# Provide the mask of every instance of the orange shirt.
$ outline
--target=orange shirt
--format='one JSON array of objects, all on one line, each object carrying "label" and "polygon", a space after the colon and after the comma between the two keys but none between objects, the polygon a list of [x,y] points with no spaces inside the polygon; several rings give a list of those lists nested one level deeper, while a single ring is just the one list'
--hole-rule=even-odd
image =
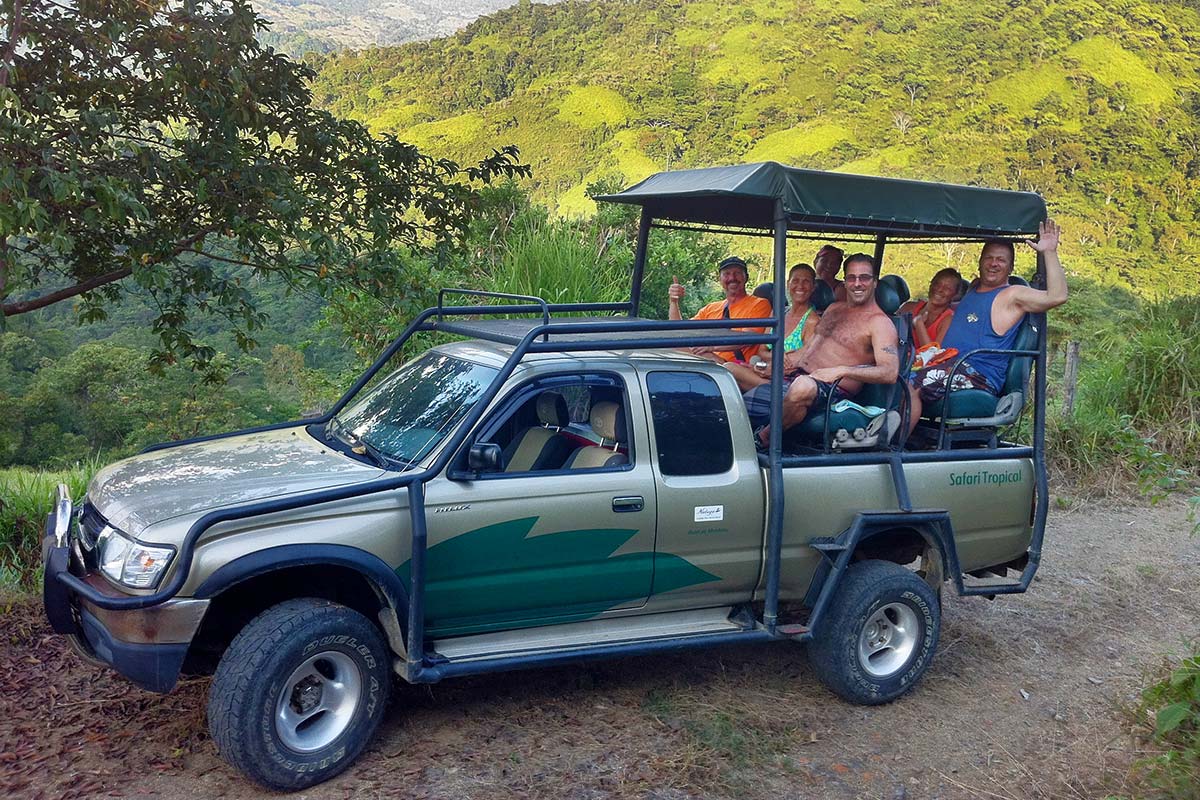
[{"label": "orange shirt", "polygon": [[[729,318],[733,319],[744,318],[770,318],[774,316],[771,304],[767,300],[753,295],[748,294],[738,300],[729,304]],[[691,319],[698,320],[723,319],[727,300],[720,300],[707,304]],[[742,358],[742,353],[734,351],[720,351],[715,354],[726,361],[738,360]],[[765,330],[759,327],[731,329],[761,333]],[[755,349],[758,345],[751,345],[748,349]]]}]

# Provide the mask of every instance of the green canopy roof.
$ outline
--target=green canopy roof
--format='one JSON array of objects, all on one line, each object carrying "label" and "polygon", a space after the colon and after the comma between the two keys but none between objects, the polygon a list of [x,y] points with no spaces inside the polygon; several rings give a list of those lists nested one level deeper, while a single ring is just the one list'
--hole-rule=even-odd
[{"label": "green canopy roof", "polygon": [[864,232],[921,237],[974,237],[1035,235],[1046,216],[1045,203],[1038,194],[957,185],[846,174],[787,167],[773,162],[658,173],[615,195],[598,196],[596,200],[641,205],[654,219],[749,228],[772,228],[775,202],[781,199],[790,229]]}]

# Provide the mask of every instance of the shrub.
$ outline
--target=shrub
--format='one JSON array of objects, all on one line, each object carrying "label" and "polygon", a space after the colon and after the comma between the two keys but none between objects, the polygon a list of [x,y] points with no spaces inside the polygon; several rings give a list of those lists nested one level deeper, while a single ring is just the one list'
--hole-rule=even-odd
[{"label": "shrub", "polygon": [[595,231],[588,226],[566,221],[551,221],[527,214],[510,230],[488,277],[489,288],[494,291],[541,297],[552,303],[595,302],[615,302],[627,299],[629,278],[628,266],[611,257],[593,238]]},{"label": "shrub", "polygon": [[[1152,754],[1139,760],[1135,766],[1141,780],[1161,797],[1194,800],[1200,797],[1200,652],[1184,659],[1164,677],[1144,690],[1140,706],[1136,711],[1138,737],[1151,749]],[[1196,652],[1197,648],[1194,643],[1191,649]]]}]

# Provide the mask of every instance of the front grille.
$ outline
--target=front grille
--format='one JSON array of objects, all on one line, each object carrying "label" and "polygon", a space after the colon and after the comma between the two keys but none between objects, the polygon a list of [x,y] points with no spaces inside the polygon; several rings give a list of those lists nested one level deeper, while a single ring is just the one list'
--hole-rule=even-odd
[{"label": "front grille", "polygon": [[90,501],[85,499],[80,516],[80,542],[83,549],[88,552],[92,551],[100,534],[108,525],[108,521],[101,515]]}]

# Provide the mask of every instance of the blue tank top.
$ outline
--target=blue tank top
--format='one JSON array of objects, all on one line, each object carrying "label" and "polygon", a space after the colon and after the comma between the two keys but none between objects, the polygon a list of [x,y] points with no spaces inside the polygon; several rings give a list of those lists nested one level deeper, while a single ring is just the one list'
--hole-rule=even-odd
[{"label": "blue tank top", "polygon": [[[974,288],[967,292],[957,307],[953,318],[942,343],[942,348],[955,348],[961,355],[977,348],[1013,349],[1021,324],[1021,319],[1003,335],[996,334],[991,323],[992,304],[1003,288],[979,294]],[[1000,353],[986,353],[975,355],[967,360],[968,365],[981,375],[997,394],[1003,386],[1010,356]]]}]

